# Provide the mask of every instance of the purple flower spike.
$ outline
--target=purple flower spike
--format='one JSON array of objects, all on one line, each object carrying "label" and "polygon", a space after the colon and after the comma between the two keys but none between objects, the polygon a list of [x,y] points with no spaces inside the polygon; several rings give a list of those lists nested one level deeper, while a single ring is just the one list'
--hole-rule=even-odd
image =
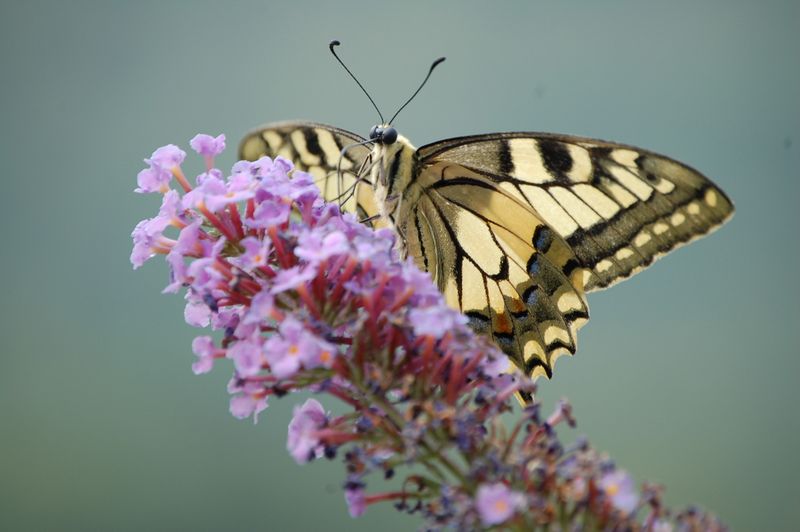
[{"label": "purple flower spike", "polygon": [[[165,255],[171,273],[166,293],[186,288],[184,317],[189,324],[216,332],[194,339],[192,371],[201,375],[222,364],[235,366],[228,384],[230,414],[256,421],[270,397],[280,398],[298,392],[334,397],[347,412],[332,418],[315,398],[295,407],[287,436],[287,451],[300,465],[320,457],[343,459],[347,472],[344,493],[350,515],[358,518],[371,504],[390,502],[402,511],[424,517],[424,529],[543,528],[574,531],[589,526],[606,530],[725,530],[716,518],[693,507],[677,514],[664,507],[658,486],[646,484],[637,492],[632,478],[583,440],[565,446],[559,434],[563,425],[575,426],[569,403],[563,402],[545,420],[538,400],[526,406],[510,432],[503,416],[514,414],[514,394],[534,394],[536,385],[495,346],[467,326],[467,318],[450,307],[429,274],[421,272],[410,258],[402,261],[396,248],[397,234],[390,228],[373,230],[335,204],[323,201],[313,177],[281,157],[236,162],[229,177],[212,165],[225,146],[225,136],[196,135],[189,144],[207,163],[192,185],[180,167],[186,154],[173,144],[157,149],[137,177],[138,191],[164,194],[158,216],[141,221],[133,231],[131,261],[136,269],[155,254]],[[403,486],[397,491],[364,491],[375,474]],[[328,135],[319,135],[318,142],[327,151],[332,145]],[[420,476],[413,471],[422,464],[433,474]],[[180,186],[169,188],[173,177]]]},{"label": "purple flower spike", "polygon": [[519,493],[511,491],[505,484],[501,483],[486,485],[481,485],[477,491],[476,500],[476,506],[482,523],[486,526],[496,525],[505,522],[515,513],[516,509],[524,504],[524,496]]},{"label": "purple flower spike", "polygon": [[324,450],[316,433],[327,424],[328,419],[321,404],[316,399],[308,399],[302,406],[294,408],[293,417],[288,428],[287,449],[298,464],[303,464],[315,458],[322,456]]}]

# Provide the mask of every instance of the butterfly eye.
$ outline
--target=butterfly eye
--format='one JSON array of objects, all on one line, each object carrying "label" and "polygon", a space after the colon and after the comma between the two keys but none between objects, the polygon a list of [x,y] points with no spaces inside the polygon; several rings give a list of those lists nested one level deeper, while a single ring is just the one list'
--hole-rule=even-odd
[{"label": "butterfly eye", "polygon": [[373,140],[378,138],[380,133],[380,129],[378,125],[374,125],[370,130],[369,135],[369,139]]},{"label": "butterfly eye", "polygon": [[398,134],[395,128],[391,127],[386,127],[388,128],[383,129],[381,137],[382,143],[386,145],[393,144],[397,140]]}]

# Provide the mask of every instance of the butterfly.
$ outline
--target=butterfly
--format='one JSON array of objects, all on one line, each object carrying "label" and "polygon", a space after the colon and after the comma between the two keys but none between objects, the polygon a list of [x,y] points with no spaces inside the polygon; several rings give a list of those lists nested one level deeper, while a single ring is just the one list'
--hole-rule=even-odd
[{"label": "butterfly", "polygon": [[516,366],[532,377],[551,376],[556,358],[576,351],[578,330],[590,318],[585,293],[606,288],[641,271],[664,254],[719,227],[733,215],[733,203],[714,183],[693,168],[667,157],[632,146],[581,137],[535,132],[515,132],[456,137],[416,148],[391,125],[398,113],[417,95],[443,57],[434,62],[420,87],[387,122],[371,97],[338,56],[331,41],[329,49],[371,101],[382,120],[365,139],[355,133],[319,123],[296,121],[269,124],[247,134],[240,143],[239,158],[252,161],[264,156],[282,156],[315,177],[323,195],[372,226],[393,228],[398,237],[398,250],[430,274],[449,304],[466,315],[473,330],[491,337]]},{"label": "butterfly", "polygon": [[248,134],[240,144],[241,159],[283,156],[316,178],[325,199],[342,201],[342,207],[377,227],[392,227],[397,233],[401,254],[411,256],[420,268],[429,272],[450,305],[466,315],[472,328],[491,337],[516,366],[532,376],[551,376],[557,356],[576,353],[576,332],[589,318],[585,293],[606,288],[641,271],[662,255],[717,228],[733,215],[733,205],[725,193],[695,169],[659,154],[626,145],[585,138],[545,133],[517,132],[458,137],[416,148],[390,125],[375,126],[370,133],[371,148],[360,135],[322,124],[296,121],[270,124]]}]

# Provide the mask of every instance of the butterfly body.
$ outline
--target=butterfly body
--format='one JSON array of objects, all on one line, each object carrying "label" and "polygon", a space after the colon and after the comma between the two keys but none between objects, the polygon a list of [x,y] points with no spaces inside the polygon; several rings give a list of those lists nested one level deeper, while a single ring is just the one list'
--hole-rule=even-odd
[{"label": "butterfly body", "polygon": [[375,226],[392,227],[397,234],[400,253],[412,257],[420,268],[429,272],[450,305],[464,312],[474,329],[491,337],[517,366],[533,376],[551,376],[556,357],[576,351],[577,331],[589,318],[585,292],[605,288],[636,273],[673,248],[712,231],[730,217],[734,208],[723,192],[696,170],[666,157],[634,147],[585,138],[530,132],[488,134],[443,140],[417,149],[388,125],[376,126],[370,133],[371,149],[360,136],[337,128],[308,122],[286,122],[268,125],[246,136],[240,147],[241,158],[252,160],[264,155],[286,157],[316,178],[326,199],[339,199],[343,207]]},{"label": "butterfly body", "polygon": [[415,179],[417,162],[416,149],[404,136],[399,136],[391,143],[376,143],[370,155],[371,160],[376,162],[372,165],[369,180],[372,186],[381,219],[392,226],[402,235],[404,227],[398,226],[398,221],[404,221],[407,213],[400,209],[416,202],[420,193],[420,186]]}]

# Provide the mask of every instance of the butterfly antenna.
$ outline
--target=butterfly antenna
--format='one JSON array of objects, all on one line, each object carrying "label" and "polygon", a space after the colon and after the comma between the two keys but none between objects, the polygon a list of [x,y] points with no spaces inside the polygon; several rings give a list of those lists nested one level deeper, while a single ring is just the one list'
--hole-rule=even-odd
[{"label": "butterfly antenna", "polygon": [[343,62],[336,53],[334,49],[335,46],[339,46],[341,43],[337,40],[332,40],[329,44],[329,48],[331,52],[336,59],[340,64],[347,72],[357,84],[368,98],[379,115],[381,122],[381,124],[385,123],[383,116],[378,107],[372,98],[360,82]]},{"label": "butterfly antenna", "polygon": [[[339,194],[336,199],[340,201],[340,206],[350,198],[348,197],[343,200],[342,199],[346,194],[347,191],[342,191],[344,173],[341,167],[342,162],[345,158],[348,151],[355,147],[374,143],[371,139],[368,139],[363,141],[350,144],[344,147],[341,151],[339,159],[337,163],[336,176],[337,174],[337,191]],[[357,182],[362,178],[358,177],[364,174],[363,169],[360,169],[357,174],[353,174],[357,177]]]},{"label": "butterfly antenna", "polygon": [[440,57],[433,62],[426,76],[421,84],[418,88],[412,95],[397,111],[392,117],[388,123],[392,124],[397,115],[409,104],[420,91],[424,86],[430,77],[434,69],[441,63],[445,61],[446,57]]}]

